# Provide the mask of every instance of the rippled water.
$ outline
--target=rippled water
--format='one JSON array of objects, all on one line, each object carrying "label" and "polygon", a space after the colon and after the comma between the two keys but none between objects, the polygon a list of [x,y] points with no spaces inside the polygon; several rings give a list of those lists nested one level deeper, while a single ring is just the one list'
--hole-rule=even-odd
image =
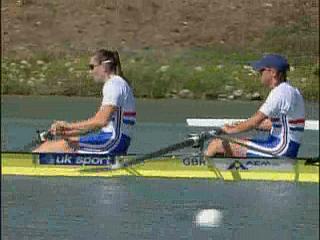
[{"label": "rippled water", "polygon": [[[5,177],[2,181],[3,235],[8,239],[69,239],[243,239],[319,239],[319,189],[317,184],[302,184],[247,182],[235,182],[231,183],[203,180],[176,180],[131,178],[102,179],[90,178],[44,178],[22,177]],[[194,225],[194,218],[199,209],[219,209],[224,217],[219,227],[212,228],[202,228]]]}]

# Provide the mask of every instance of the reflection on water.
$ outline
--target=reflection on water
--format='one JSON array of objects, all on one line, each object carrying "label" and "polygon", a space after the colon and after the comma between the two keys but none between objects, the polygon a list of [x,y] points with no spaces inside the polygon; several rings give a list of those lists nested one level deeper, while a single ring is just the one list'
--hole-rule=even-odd
[{"label": "reflection on water", "polygon": [[[203,180],[178,180],[131,178],[102,179],[90,178],[45,178],[23,177],[5,177],[3,181],[3,222],[4,236],[9,239],[118,239],[255,239],[318,239],[319,233],[319,189],[317,184],[306,184],[250,182],[226,182]],[[194,217],[201,209],[215,209],[223,214],[223,218],[219,226],[214,228],[199,228],[194,222]]]}]

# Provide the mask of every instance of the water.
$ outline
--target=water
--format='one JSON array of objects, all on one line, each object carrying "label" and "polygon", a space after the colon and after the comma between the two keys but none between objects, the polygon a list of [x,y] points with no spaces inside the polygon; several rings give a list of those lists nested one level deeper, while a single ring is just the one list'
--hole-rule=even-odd
[{"label": "water", "polygon": [[[314,239],[319,239],[319,184],[307,184],[250,182],[227,182],[204,180],[147,179],[143,178],[125,177],[109,179],[93,178],[76,178],[24,177],[2,176],[2,239],[162,239]],[[138,112],[138,122],[133,143],[130,151],[139,153],[151,151],[183,139],[190,130],[185,123],[186,117],[225,117],[236,118],[245,117],[253,113],[261,103],[196,101],[186,100],[139,100],[137,104]],[[91,116],[99,105],[99,99],[90,98],[40,97],[14,97],[3,97],[2,108],[2,149],[9,151],[18,151],[29,142],[36,129],[46,129],[54,119],[74,120],[83,119]],[[194,222],[195,214],[202,209],[216,209],[222,213],[223,219],[219,226],[212,228],[198,227]],[[301,156],[318,156],[319,134],[308,130],[305,135],[307,140],[301,151]],[[319,105],[307,104],[307,114],[309,119],[317,119],[319,111]]]},{"label": "water", "polygon": [[[191,132],[199,132],[201,129],[191,128],[187,127],[185,120],[189,118],[245,118],[252,115],[260,105],[260,102],[238,102],[194,100],[137,100],[137,123],[134,134],[135,137],[129,150],[132,153],[146,153],[183,139]],[[3,97],[2,107],[1,124],[2,128],[1,135],[1,143],[2,151],[22,151],[24,146],[28,144],[34,136],[37,129],[47,129],[54,120],[62,120],[73,121],[90,118],[98,108],[100,103],[100,99],[94,98],[64,97],[30,97],[12,96],[10,97]],[[313,131],[305,131],[305,137],[307,140],[300,151],[300,156],[319,156],[319,138],[317,132]],[[311,103],[306,104],[307,115],[307,119],[318,119],[319,113],[319,105]]]},{"label": "water", "polygon": [[[305,184],[271,183],[266,184],[262,182],[236,182],[231,183],[203,180],[175,180],[131,178],[100,179],[96,178],[85,179],[81,178],[45,178],[23,177],[4,177],[3,182],[2,198],[3,216],[3,234],[6,239],[140,239],[265,239],[318,239],[319,233],[319,185]],[[221,211],[223,218],[221,225],[214,228],[204,228],[198,227],[193,223],[196,213],[200,210],[209,208]]]}]

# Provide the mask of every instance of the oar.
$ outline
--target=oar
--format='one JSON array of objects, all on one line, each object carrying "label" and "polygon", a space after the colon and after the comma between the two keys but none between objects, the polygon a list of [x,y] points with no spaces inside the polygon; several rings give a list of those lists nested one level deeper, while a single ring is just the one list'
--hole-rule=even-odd
[{"label": "oar", "polygon": [[205,141],[213,137],[214,136],[218,136],[221,132],[221,128],[217,128],[213,130],[212,131],[204,132],[200,134],[192,136],[183,141],[168,146],[161,149],[141,156],[131,160],[128,162],[123,163],[123,167],[126,167],[144,162],[146,160],[159,157],[171,152],[179,150],[184,148],[193,146],[194,145],[198,145],[200,141]]},{"label": "oar", "polygon": [[[222,136],[223,132],[221,128],[214,128],[213,130],[202,133],[189,138],[181,142],[174,144],[151,153],[149,153],[131,160],[128,162],[123,163],[122,167],[127,167],[138,164],[150,159],[159,157],[170,152],[189,147],[193,145],[197,145],[200,141],[204,141],[208,140],[212,138],[216,138],[236,144],[247,148],[248,149],[269,155],[269,156],[280,159],[292,160],[293,158],[282,156],[277,155],[261,149],[249,145],[243,142],[239,139],[223,135]],[[319,158],[312,160],[312,164],[319,162]]]}]

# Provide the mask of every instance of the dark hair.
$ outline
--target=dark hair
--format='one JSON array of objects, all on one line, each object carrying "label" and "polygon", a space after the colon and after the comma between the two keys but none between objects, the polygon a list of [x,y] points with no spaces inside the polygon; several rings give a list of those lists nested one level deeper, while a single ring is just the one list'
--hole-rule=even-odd
[{"label": "dark hair", "polygon": [[118,51],[112,51],[103,49],[100,49],[95,53],[95,57],[99,64],[103,64],[106,61],[110,61],[105,63],[109,68],[112,71],[116,74],[122,77],[123,77],[123,73],[121,68],[120,57]]},{"label": "dark hair", "polygon": [[278,71],[278,76],[281,81],[286,82],[287,80],[287,72],[285,71],[280,71],[279,73]]}]

